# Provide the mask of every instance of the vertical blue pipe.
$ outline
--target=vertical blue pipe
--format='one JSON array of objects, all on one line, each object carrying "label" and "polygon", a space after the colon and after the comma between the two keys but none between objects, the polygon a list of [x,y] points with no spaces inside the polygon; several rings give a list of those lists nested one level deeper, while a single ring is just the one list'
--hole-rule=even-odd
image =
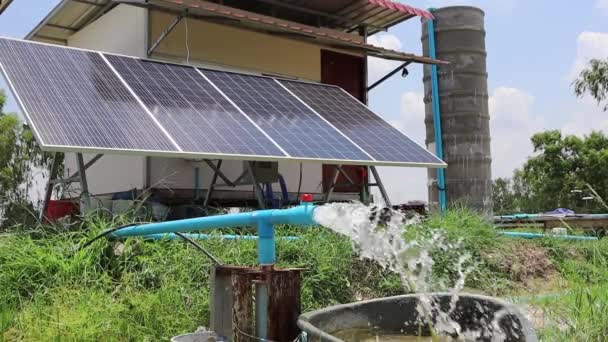
[{"label": "vertical blue pipe", "polygon": [[260,265],[266,265],[275,263],[276,248],[275,241],[275,234],[273,224],[269,218],[264,218],[259,221],[258,226],[258,261]]},{"label": "vertical blue pipe", "polygon": [[[437,157],[443,160],[442,132],[441,123],[440,100],[439,96],[438,75],[438,65],[431,65],[432,98],[433,116],[435,138],[436,152]],[[443,212],[447,209],[447,203],[445,185],[445,170],[442,168],[437,168],[437,183],[438,189],[440,210]],[[436,60],[435,32],[434,20],[428,18],[427,22],[429,47],[429,57]],[[431,12],[433,9],[429,9]]]},{"label": "vertical blue pipe", "polygon": [[194,178],[195,193],[194,195],[196,200],[200,199],[200,181],[199,177],[200,173],[200,169],[198,166],[194,168],[194,174],[195,180]]}]

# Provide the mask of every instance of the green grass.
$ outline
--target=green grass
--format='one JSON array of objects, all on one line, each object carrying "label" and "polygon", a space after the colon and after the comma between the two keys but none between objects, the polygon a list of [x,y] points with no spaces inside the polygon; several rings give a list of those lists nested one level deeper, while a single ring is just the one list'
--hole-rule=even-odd
[{"label": "green grass", "polygon": [[[18,235],[0,238],[0,340],[51,341],[74,341],[93,340],[116,341],[147,341],[166,340],[172,336],[193,331],[199,326],[209,326],[209,270],[212,264],[205,255],[190,246],[179,241],[144,242],[138,239],[127,240],[121,253],[116,252],[117,243],[101,240],[85,250],[77,252],[75,246],[86,241],[114,223],[92,218],[74,232],[40,233],[35,237],[28,235]],[[279,227],[278,235],[297,234],[301,238],[296,241],[277,240],[277,256],[280,267],[303,267],[307,269],[303,280],[302,307],[306,311],[338,303],[354,301],[358,298],[390,295],[402,292],[397,277],[384,271],[372,263],[361,261],[355,256],[349,240],[322,228],[303,229]],[[218,238],[201,242],[211,253],[225,263],[239,265],[255,265],[257,257],[256,241],[225,241]]]},{"label": "green grass", "polygon": [[[48,227],[39,227],[34,234],[23,233],[0,238],[0,341],[151,341],[164,340],[209,324],[209,278],[210,260],[191,246],[178,241],[145,242],[138,239],[128,239],[120,249],[117,243],[102,239],[83,251],[76,251],[75,247],[108,228],[123,223],[94,217],[67,231]],[[551,323],[538,332],[543,341],[603,341],[608,334],[608,238],[598,242],[573,242],[554,239],[522,240],[500,237],[484,219],[466,210],[453,210],[442,216],[432,216],[424,223],[406,230],[408,239],[428,236],[432,229],[441,229],[447,242],[460,247],[446,250],[433,250],[434,263],[433,278],[437,289],[448,286],[457,276],[453,268],[454,260],[464,253],[471,255],[469,263],[476,266],[465,283],[465,291],[508,297],[558,292],[565,295],[541,299],[532,299],[531,304],[542,308]],[[383,270],[372,262],[359,260],[348,239],[323,228],[278,227],[277,235],[299,235],[298,241],[277,240],[277,257],[280,267],[303,267],[307,269],[303,277],[302,304],[304,311],[357,300],[403,293],[399,278]],[[255,265],[257,256],[255,240],[225,241],[218,238],[200,242],[214,255],[225,263],[239,265]]]}]

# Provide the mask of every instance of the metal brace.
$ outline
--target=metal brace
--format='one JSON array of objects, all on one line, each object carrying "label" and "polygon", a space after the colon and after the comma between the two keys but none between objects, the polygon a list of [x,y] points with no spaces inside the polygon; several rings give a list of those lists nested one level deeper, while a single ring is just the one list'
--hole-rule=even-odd
[{"label": "metal brace", "polygon": [[147,56],[150,57],[152,54],[161,43],[173,30],[185,16],[185,14],[179,14],[179,15],[174,18],[174,19],[169,25],[160,35],[153,45],[149,48],[147,52]]}]

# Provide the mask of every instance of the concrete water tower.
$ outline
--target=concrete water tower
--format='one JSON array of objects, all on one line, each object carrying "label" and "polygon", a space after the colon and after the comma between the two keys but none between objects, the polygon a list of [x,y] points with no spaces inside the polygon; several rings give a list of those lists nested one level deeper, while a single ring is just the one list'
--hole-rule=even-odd
[{"label": "concrete water tower", "polygon": [[[434,17],[436,58],[451,63],[438,68],[439,105],[440,109],[444,160],[449,165],[445,172],[445,187],[448,205],[461,204],[485,213],[492,213],[492,195],[491,156],[485,43],[484,12],[476,7],[456,6],[433,10]],[[435,151],[435,135],[433,115],[431,79],[431,67],[426,65],[424,70],[426,142],[431,150]],[[438,203],[438,187],[436,170],[429,172],[429,203]],[[429,55],[429,39],[427,21],[423,20],[422,39],[425,57]]]}]

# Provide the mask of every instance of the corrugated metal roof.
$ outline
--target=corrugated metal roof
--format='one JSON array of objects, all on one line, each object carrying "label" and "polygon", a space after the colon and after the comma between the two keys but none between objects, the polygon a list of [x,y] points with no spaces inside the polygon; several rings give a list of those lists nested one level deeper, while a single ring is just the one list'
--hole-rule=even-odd
[{"label": "corrugated metal roof", "polygon": [[109,0],[62,0],[26,37],[27,39],[57,44],[66,45],[68,38],[76,32],[80,30],[117,4]]},{"label": "corrugated metal roof", "polygon": [[[369,55],[381,58],[430,64],[443,63],[432,59],[398,51],[381,48],[365,43],[362,37],[356,34],[326,28],[310,26],[234,8],[200,0],[147,0],[140,5],[152,8],[175,13],[182,13],[187,7],[189,16],[199,17],[207,19],[211,16],[231,19],[228,24],[244,28],[282,35],[289,38],[312,41],[316,44],[320,44],[336,48],[365,52]],[[25,38],[33,40],[65,45],[69,37],[111,9],[116,3],[109,0],[64,0]],[[401,15],[411,15],[409,6],[396,8],[392,9],[393,15],[387,18],[382,15],[383,10],[378,13],[369,12],[372,17],[362,19],[370,21],[377,20],[393,21],[398,20],[395,12]],[[348,3],[363,3],[367,6],[377,7],[384,9],[395,6],[393,2],[385,0],[361,0]],[[341,10],[344,15],[353,15],[365,10],[357,8],[348,7]]]},{"label": "corrugated metal roof", "polygon": [[325,23],[336,28],[342,28],[347,31],[354,30],[359,27],[364,26],[368,28],[368,33],[372,34],[409,19],[416,16],[427,18],[434,18],[430,12],[412,7],[398,2],[386,0],[283,0],[282,3],[330,14],[333,20],[329,20]]},{"label": "corrugated metal roof", "polygon": [[343,49],[351,49],[365,52],[371,56],[394,60],[411,61],[427,64],[440,64],[444,62],[403,52],[382,48],[365,43],[362,36],[329,29],[313,27],[237,9],[209,2],[197,0],[148,0],[151,4],[159,6],[167,6],[176,10],[180,10],[184,7],[188,8],[190,14],[198,14],[207,16],[212,15],[238,20],[239,26],[244,26],[254,29],[283,34],[287,34],[296,39],[312,40],[316,43]]}]

